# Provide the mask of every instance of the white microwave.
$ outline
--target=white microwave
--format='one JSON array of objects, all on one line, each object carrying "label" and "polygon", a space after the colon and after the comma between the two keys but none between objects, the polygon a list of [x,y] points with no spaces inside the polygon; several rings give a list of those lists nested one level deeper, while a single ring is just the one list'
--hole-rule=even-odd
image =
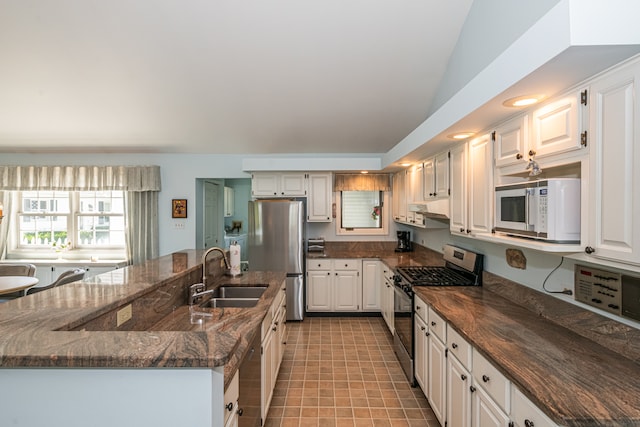
[{"label": "white microwave", "polygon": [[557,178],[495,186],[495,231],[517,236],[526,237],[560,243],[580,243],[581,220],[580,199],[580,179],[574,178]]}]

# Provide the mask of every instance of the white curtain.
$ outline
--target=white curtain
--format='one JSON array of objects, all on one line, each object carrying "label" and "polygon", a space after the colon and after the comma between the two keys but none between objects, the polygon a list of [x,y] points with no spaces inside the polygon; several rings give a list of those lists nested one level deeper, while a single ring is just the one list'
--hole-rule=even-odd
[{"label": "white curtain", "polygon": [[[125,227],[128,257],[130,263],[139,263],[158,256],[159,249],[158,226],[158,194],[161,189],[160,166],[0,166],[0,193],[5,212],[10,212],[11,191],[46,190],[73,191],[98,191],[117,190],[125,192]],[[0,260],[6,257],[6,244],[10,221],[9,216],[5,214],[0,229]]]}]

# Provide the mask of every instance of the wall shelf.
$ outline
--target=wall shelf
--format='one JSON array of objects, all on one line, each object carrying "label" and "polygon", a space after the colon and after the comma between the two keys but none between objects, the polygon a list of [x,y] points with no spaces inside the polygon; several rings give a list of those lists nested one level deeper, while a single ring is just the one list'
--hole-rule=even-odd
[{"label": "wall shelf", "polygon": [[532,249],[544,252],[560,254],[573,254],[579,252],[583,252],[584,248],[579,244],[568,244],[552,243],[536,240],[499,234],[477,234],[473,236],[468,236],[480,240],[500,244],[519,247],[521,248]]}]

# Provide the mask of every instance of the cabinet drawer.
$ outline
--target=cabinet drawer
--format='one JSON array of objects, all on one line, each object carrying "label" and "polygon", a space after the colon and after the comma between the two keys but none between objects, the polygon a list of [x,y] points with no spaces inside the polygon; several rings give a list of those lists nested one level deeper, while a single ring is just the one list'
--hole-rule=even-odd
[{"label": "cabinet drawer", "polygon": [[332,260],[328,259],[310,259],[308,260],[307,261],[307,270],[311,271],[316,270],[331,270],[332,266]]},{"label": "cabinet drawer", "polygon": [[474,348],[472,359],[473,367],[472,372],[476,384],[482,387],[499,406],[507,413],[509,413],[510,407],[510,381],[503,375],[483,356]]},{"label": "cabinet drawer", "polygon": [[334,262],[334,270],[360,270],[361,259],[335,259]]},{"label": "cabinet drawer", "polygon": [[472,347],[457,331],[447,324],[447,338],[449,351],[456,357],[467,370],[471,371],[472,365]]},{"label": "cabinet drawer", "polygon": [[225,425],[229,418],[233,413],[236,409],[236,404],[238,400],[239,396],[239,373],[237,370],[231,382],[227,388],[224,393],[224,415]]},{"label": "cabinet drawer", "polygon": [[426,303],[421,299],[415,295],[414,300],[414,309],[415,315],[416,315],[422,319],[427,325],[428,323],[428,307]]},{"label": "cabinet drawer", "polygon": [[512,403],[511,418],[517,427],[525,427],[529,426],[542,427],[557,427],[557,424],[550,419],[536,406],[527,398],[516,387],[512,387]]},{"label": "cabinet drawer", "polygon": [[442,342],[446,344],[447,343],[446,328],[446,323],[442,317],[438,314],[429,306],[428,322],[427,323],[430,330],[432,332],[439,337]]}]

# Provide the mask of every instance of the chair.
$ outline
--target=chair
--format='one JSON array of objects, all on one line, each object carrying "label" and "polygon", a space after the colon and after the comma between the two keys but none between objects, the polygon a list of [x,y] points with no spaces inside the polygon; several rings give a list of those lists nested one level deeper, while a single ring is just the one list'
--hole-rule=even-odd
[{"label": "chair", "polygon": [[36,270],[35,265],[26,263],[0,263],[0,276],[29,276],[31,277],[35,276]]},{"label": "chair", "polygon": [[[31,277],[35,276],[36,270],[36,266],[32,264],[26,263],[0,263],[0,276],[27,276]],[[13,299],[26,295],[25,291],[20,291],[8,294],[4,294],[0,300],[0,302],[4,302]]]},{"label": "chair", "polygon": [[48,285],[39,287],[32,287],[27,291],[27,295],[43,291],[49,289],[55,288],[55,287],[73,282],[83,279],[86,272],[84,269],[76,269],[72,270],[68,270],[60,274],[60,276],[52,283]]}]

